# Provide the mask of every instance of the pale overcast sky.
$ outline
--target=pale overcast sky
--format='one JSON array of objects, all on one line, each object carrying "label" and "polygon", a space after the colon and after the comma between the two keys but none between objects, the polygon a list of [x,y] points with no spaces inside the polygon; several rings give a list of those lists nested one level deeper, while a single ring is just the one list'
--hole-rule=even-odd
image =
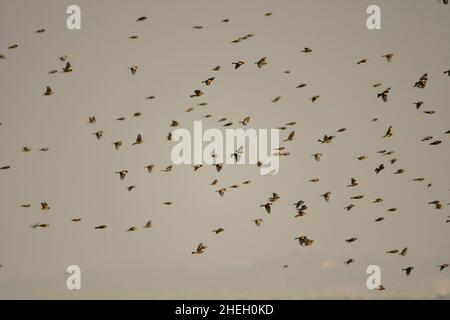
[{"label": "pale overcast sky", "polygon": [[[0,173],[0,298],[87,299],[186,299],[423,298],[450,298],[450,267],[440,272],[438,266],[450,262],[449,174],[450,78],[443,73],[450,68],[450,7],[436,0],[374,0],[278,0],[64,1],[0,0],[0,53],[7,58],[0,61],[0,166],[11,166]],[[195,171],[188,165],[174,167],[171,173],[160,172],[171,163],[170,152],[174,144],[166,140],[172,119],[191,131],[194,120],[202,120],[204,128],[222,128],[218,121],[225,116],[235,129],[246,115],[252,117],[246,128],[271,129],[292,121],[297,124],[280,133],[283,140],[295,129],[295,140],[282,144],[291,155],[281,158],[279,174],[262,177],[255,165],[226,165],[219,174],[211,165]],[[379,265],[384,291],[366,289],[367,266]],[[66,29],[66,8],[73,3],[81,7],[81,30]],[[82,290],[67,290],[65,269],[70,265],[80,266]],[[368,30],[366,8],[371,4],[380,5],[382,30]],[[274,191],[280,196],[269,215],[261,207]],[[294,218],[297,212],[292,204],[303,199],[308,207],[306,216]],[[74,70],[70,73],[60,73],[64,65],[58,58],[66,54]],[[315,241],[312,246],[302,247],[294,239],[302,234]],[[425,72],[429,78],[425,90],[412,87]],[[392,88],[385,104],[376,95],[387,87]],[[329,145],[317,143],[324,134],[337,136]],[[201,241],[209,247],[200,255],[191,255]],[[408,247],[406,257],[385,252]],[[195,88],[206,93],[200,98],[189,98]],[[267,64],[260,69],[253,63],[267,56]],[[427,203],[436,199],[442,203],[440,211]],[[123,182],[114,171],[129,170]],[[240,60],[247,62],[236,71],[231,63]],[[36,222],[50,224],[49,228],[30,228]],[[360,183],[357,187],[347,188],[352,176]],[[255,35],[236,44],[230,41],[250,34]],[[124,145],[116,152],[112,143],[121,139]],[[389,126],[393,127],[394,136],[382,138]],[[415,268],[408,278],[401,269],[411,266]],[[212,76],[216,78],[209,87],[200,82]],[[141,133],[145,143],[130,146]],[[379,175],[373,172],[382,162],[386,168]],[[155,171],[149,175],[144,166],[154,163]],[[236,189],[227,188],[247,180],[253,181]],[[47,85],[55,92],[50,96],[42,96]],[[39,208],[43,200],[51,207],[47,212]],[[103,130],[103,137],[98,141],[92,133]],[[224,198],[214,191],[227,186]],[[391,64],[381,56],[393,52]],[[127,67],[139,65],[134,77]],[[377,150],[396,151],[390,155],[377,154]],[[319,195],[332,192],[328,203]],[[211,230],[223,227],[225,232],[215,235]],[[349,213],[343,208],[352,203],[356,205]],[[96,116],[96,124],[88,124],[88,117]],[[318,163],[311,154],[323,153]],[[150,229],[141,228],[149,220],[153,221]],[[251,220],[263,218],[260,228]],[[300,53],[305,46],[312,49],[312,53]],[[418,111],[412,103],[425,102]],[[94,226],[107,225],[105,230],[94,230]],[[358,241],[348,244],[344,240],[355,237]],[[360,155],[368,155],[368,160],[358,161]],[[126,232],[132,226],[138,227],[137,232]],[[442,140],[440,145],[430,146],[434,140]],[[135,22],[141,16],[149,17],[143,22]],[[321,178],[316,184],[308,181],[313,178]],[[363,200],[349,199],[364,194]],[[221,71],[209,71],[219,64]],[[364,57],[368,63],[355,64]],[[393,174],[399,169],[407,170],[402,174]],[[377,198],[385,199],[380,203],[371,203]],[[315,103],[309,98],[321,95]],[[270,102],[281,95],[279,103]],[[47,153],[37,150],[48,146]],[[411,180],[424,177],[422,183]],[[433,139],[420,142],[427,135]],[[352,257],[353,264],[343,264]],[[295,87],[306,82],[306,88]]]}]

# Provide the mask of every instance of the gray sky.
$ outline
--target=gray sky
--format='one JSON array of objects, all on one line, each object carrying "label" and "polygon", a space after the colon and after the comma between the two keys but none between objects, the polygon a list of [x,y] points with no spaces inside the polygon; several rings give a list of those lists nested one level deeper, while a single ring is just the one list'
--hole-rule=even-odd
[{"label": "gray sky", "polygon": [[[436,266],[450,262],[449,217],[449,134],[450,78],[442,73],[450,68],[450,45],[448,38],[450,7],[436,1],[295,0],[161,1],[76,1],[81,8],[81,30],[66,29],[66,8],[74,1],[0,1],[0,50],[7,58],[0,61],[0,166],[12,166],[0,172],[0,298],[135,298],[142,299],[219,298],[290,299],[315,298],[450,298],[450,268],[440,272]],[[283,144],[292,155],[282,158],[278,175],[261,177],[256,166],[228,165],[219,173],[211,166],[194,172],[190,166],[175,166],[171,174],[159,171],[170,164],[171,143],[165,140],[171,120],[178,120],[182,126],[191,130],[194,120],[202,120],[205,128],[220,128],[216,121],[224,116],[237,125],[246,116],[252,116],[248,128],[274,128],[295,120],[296,140]],[[367,265],[380,265],[385,292],[366,289]],[[371,31],[366,28],[366,6],[376,3],[381,6],[382,30]],[[82,271],[82,290],[66,290],[66,266],[78,264]],[[72,73],[47,74],[51,69],[61,70],[64,64],[57,58],[66,54],[74,69]],[[282,198],[273,205],[271,216],[260,207],[274,191]],[[304,217],[296,218],[293,203],[301,199],[310,207]],[[247,180],[253,181],[219,197],[215,190]],[[303,234],[316,241],[311,247],[300,247],[294,238]],[[426,89],[412,87],[423,73],[430,75]],[[209,246],[203,255],[190,255],[200,241]],[[393,87],[385,104],[375,95],[387,87]],[[321,145],[316,140],[326,134],[337,135],[331,144]],[[438,147],[419,140],[427,135],[443,141]],[[153,227],[126,233],[129,226],[141,227],[151,218]],[[386,254],[386,250],[409,248],[407,256]],[[230,41],[251,32],[256,36],[233,45]],[[265,55],[268,64],[259,70],[253,63]],[[188,98],[194,89],[202,89],[206,94],[199,98]],[[114,172],[125,168],[130,171],[123,182]],[[439,211],[426,203],[439,199],[444,207]],[[139,132],[145,140],[142,145],[130,146]],[[48,229],[30,229],[35,222],[51,224]],[[230,63],[241,59],[247,63],[235,71]],[[210,87],[200,83],[211,75],[217,77]],[[51,97],[42,96],[47,84],[55,91]],[[117,152],[111,142],[122,139],[124,146]],[[381,138],[391,125],[395,134],[389,139]],[[387,168],[377,176],[373,170],[382,162]],[[391,157],[375,153],[383,149],[396,151]],[[351,176],[358,180],[359,186],[347,189]],[[387,53],[395,53],[391,64],[380,56]],[[416,267],[408,278],[401,269],[410,266]],[[327,204],[320,195],[330,190],[331,201]],[[40,201],[48,201],[51,210],[40,210]],[[140,67],[134,77],[127,68],[135,64]],[[91,133],[103,129],[103,139],[97,140]],[[144,166],[155,163],[155,171],[148,175]],[[262,217],[263,225],[257,228],[251,219]],[[319,163],[310,155],[317,152],[324,153]],[[418,112],[412,103],[421,100],[425,103]],[[216,236],[211,231],[221,226],[227,230]],[[350,202],[357,205],[349,213],[343,210]],[[96,116],[97,124],[87,124],[88,116]],[[345,244],[345,238],[358,237],[355,243]],[[144,14],[149,19],[136,24],[136,19]],[[369,157],[364,162],[355,159],[364,153]],[[100,224],[108,225],[107,230],[93,230]],[[305,47],[313,48],[310,54],[299,53]],[[368,59],[367,64],[355,65],[362,57]],[[313,104],[309,98],[319,94],[321,98]],[[385,199],[381,204],[371,203],[377,197]],[[218,72],[209,71],[218,64],[223,68]],[[356,261],[348,266],[343,263],[351,257]],[[33,32],[41,27],[47,30],[40,35]],[[33,150],[28,153],[20,151],[25,145]],[[424,110],[436,110],[434,115],[423,114]],[[295,89],[302,82],[309,84],[306,88]],[[131,193],[126,190],[128,185],[137,185]],[[278,103],[270,103],[277,95],[282,97]],[[212,180],[218,178],[218,186],[209,186]],[[365,199],[349,200],[360,193]],[[401,167],[407,173],[393,175]],[[142,117],[131,117],[134,112],[142,112]],[[48,152],[38,152],[41,147],[51,148]],[[79,217],[83,220],[77,224],[70,220]],[[290,130],[280,132],[284,140]],[[398,160],[393,166],[389,162],[394,156]],[[425,182],[411,181],[424,176]],[[193,113],[183,112],[192,105]],[[191,28],[202,24],[202,31]],[[380,215],[386,220],[373,222]],[[319,183],[308,182],[318,176]],[[19,207],[28,202],[32,208]],[[138,34],[137,41],[127,38]],[[172,200],[171,207],[161,204]],[[114,119],[125,116],[123,123]],[[335,132],[345,126],[345,133]],[[395,207],[395,214],[385,211]]]}]

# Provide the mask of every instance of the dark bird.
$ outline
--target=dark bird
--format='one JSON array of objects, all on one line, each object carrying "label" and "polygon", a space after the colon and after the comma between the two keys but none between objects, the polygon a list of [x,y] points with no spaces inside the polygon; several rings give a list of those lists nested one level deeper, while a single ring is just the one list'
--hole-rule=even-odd
[{"label": "dark bird", "polygon": [[143,17],[139,17],[136,21],[137,22],[141,22],[147,19],[147,17],[145,16],[141,16]]},{"label": "dark bird", "polygon": [[136,139],[136,140],[132,145],[142,144],[143,142],[143,140],[141,134],[138,134],[137,138]]},{"label": "dark bird", "polygon": [[381,97],[383,102],[387,102],[388,95],[391,89],[391,87],[386,88],[383,92],[379,93],[378,93],[377,97],[379,98]]},{"label": "dark bird", "polygon": [[254,63],[259,67],[257,68],[261,68],[268,63],[267,62],[266,60],[268,59],[265,57],[262,58],[256,62]]},{"label": "dark bird", "polygon": [[201,82],[208,86],[210,85],[215,78],[216,77],[211,77]]},{"label": "dark bird", "polygon": [[53,91],[51,87],[49,85],[48,87],[47,85],[46,90],[44,93],[45,96],[48,96],[53,95]]},{"label": "dark bird", "polygon": [[243,61],[239,61],[238,62],[234,62],[232,63],[234,66],[235,71],[237,69],[244,64],[246,63]]},{"label": "dark bird", "polygon": [[200,243],[197,247],[196,251],[192,251],[192,254],[200,254],[204,253],[204,252],[207,248],[207,246],[202,243]]},{"label": "dark bird", "polygon": [[403,269],[401,270],[406,272],[406,276],[409,276],[414,269],[415,268],[411,266]]},{"label": "dark bird", "polygon": [[414,84],[414,87],[420,88],[421,89],[425,88],[428,80],[428,75],[426,72],[425,74],[421,76],[419,80]]}]

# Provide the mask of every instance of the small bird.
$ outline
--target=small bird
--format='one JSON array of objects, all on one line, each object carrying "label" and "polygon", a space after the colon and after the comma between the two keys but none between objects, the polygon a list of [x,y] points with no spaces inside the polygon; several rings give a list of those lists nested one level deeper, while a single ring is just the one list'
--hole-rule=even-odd
[{"label": "small bird", "polygon": [[379,98],[381,97],[383,102],[387,102],[388,98],[388,95],[391,89],[391,87],[386,88],[383,92],[377,94],[378,99]]},{"label": "small bird", "polygon": [[414,87],[420,88],[421,89],[425,88],[428,80],[428,75],[426,72],[425,74],[421,76],[419,80],[414,84]]},{"label": "small bird", "polygon": [[198,25],[197,25],[192,28],[194,29],[200,29],[198,30],[203,29],[203,26],[199,25]]},{"label": "small bird", "polygon": [[148,220],[144,226],[141,228],[147,228],[147,229],[152,227],[152,221],[150,220]]},{"label": "small bird", "polygon": [[349,187],[353,187],[358,186],[358,183],[352,176],[350,184],[346,186]]},{"label": "small bird", "polygon": [[302,246],[309,246],[313,244],[314,242],[314,240],[310,239],[306,236],[300,236],[294,239],[297,240],[298,240],[301,247]]},{"label": "small bird", "polygon": [[351,258],[352,259],[348,259],[348,260],[344,262],[347,266],[348,265],[354,262],[355,260]]},{"label": "small bird", "polygon": [[386,59],[387,62],[391,62],[394,55],[395,54],[389,53],[381,56]]},{"label": "small bird", "polygon": [[355,207],[355,205],[353,204],[351,204],[344,208],[346,211],[350,211],[351,209]]},{"label": "small bird", "polygon": [[365,58],[360,60],[357,62],[357,65],[363,64],[368,62],[368,59]]},{"label": "small bird", "polygon": [[70,220],[73,222],[79,222],[83,219],[79,218],[75,218]]},{"label": "small bird", "polygon": [[388,251],[385,253],[394,254],[395,254],[399,252],[399,250],[395,249]]},{"label": "small bird", "polygon": [[310,47],[306,47],[300,52],[304,53],[308,53],[312,52],[312,49],[308,48]]},{"label": "small bird", "polygon": [[288,141],[292,141],[293,140],[295,135],[295,131],[291,131],[293,132],[290,132],[287,138],[287,139],[284,140],[284,142]]},{"label": "small bird", "polygon": [[216,234],[216,235],[220,233],[225,231],[225,229],[223,228],[219,228],[212,231],[212,232]]},{"label": "small bird", "polygon": [[259,226],[257,227],[261,226],[261,224],[263,221],[263,219],[259,218],[257,219],[255,219],[253,220],[256,226]]},{"label": "small bird", "polygon": [[137,65],[134,65],[128,68],[129,69],[130,69],[132,75],[135,75],[137,71],[138,67]]},{"label": "small bird", "polygon": [[138,228],[133,226],[133,227],[128,228],[127,231],[128,232],[133,232],[137,230]]},{"label": "small bird", "polygon": [[220,71],[221,70],[221,66],[219,65],[211,69],[211,71]]},{"label": "small bird", "polygon": [[299,84],[296,88],[303,88],[307,86],[307,84],[305,83],[301,83],[303,84]]},{"label": "small bird", "polygon": [[448,267],[450,265],[446,263],[444,264],[442,264],[437,267],[441,270],[439,271],[441,271]]},{"label": "small bird", "polygon": [[122,146],[123,142],[119,140],[120,141],[117,141],[113,142],[113,144],[116,150],[120,150],[118,149]]},{"label": "small bird", "polygon": [[389,126],[389,127],[386,132],[384,136],[383,137],[383,138],[390,137],[393,135],[393,130],[392,126]]},{"label": "small bird", "polygon": [[204,253],[204,252],[207,248],[207,246],[202,243],[200,243],[197,247],[196,251],[192,251],[192,254],[200,254]]},{"label": "small bird", "polygon": [[38,228],[47,228],[51,225],[44,223],[36,223],[33,225],[31,225],[31,228],[35,229]]},{"label": "small bird", "polygon": [[73,71],[72,67],[70,63],[71,62],[66,62],[66,63],[65,67],[64,67],[62,72],[64,73],[68,73]]},{"label": "small bird", "polygon": [[223,197],[226,191],[226,188],[221,188],[218,190],[215,191],[218,192],[220,196],[222,196]]},{"label": "small bird", "polygon": [[137,138],[136,139],[136,140],[132,145],[142,144],[143,142],[143,140],[141,134],[138,134]]},{"label": "small bird", "polygon": [[408,249],[406,246],[405,248],[403,248],[401,252],[400,251],[399,255],[404,256],[406,256]]},{"label": "small bird", "polygon": [[346,239],[345,242],[347,243],[351,243],[357,240],[357,238],[348,238],[350,239]]},{"label": "small bird", "polygon": [[271,101],[272,103],[276,103],[280,101],[281,97],[282,96],[278,96],[276,97]]},{"label": "small bird", "polygon": [[407,171],[404,169],[399,169],[395,172],[393,173],[396,174],[402,174]]},{"label": "small bird", "polygon": [[50,210],[50,207],[48,203],[46,202],[42,202],[40,203],[41,205],[41,210]]},{"label": "small bird", "polygon": [[326,202],[329,202],[331,194],[331,192],[327,192],[321,195],[321,197],[323,197]]},{"label": "small bird", "polygon": [[147,168],[148,173],[152,173],[153,169],[154,169],[154,165],[152,164],[145,166],[146,170]]},{"label": "small bird", "polygon": [[140,22],[141,22],[147,19],[147,17],[145,16],[141,16],[143,17],[140,17],[135,21]]},{"label": "small bird", "polygon": [[244,126],[245,126],[249,123],[250,119],[250,117],[248,116],[246,117],[241,121],[238,122],[243,125]]},{"label": "small bird", "polygon": [[242,66],[242,65],[246,63],[243,61],[236,61],[238,62],[233,62],[231,63],[235,66],[234,67],[235,70]]},{"label": "small bird", "polygon": [[417,110],[425,103],[423,101],[419,101],[414,103],[412,103],[416,106],[416,110]]},{"label": "small bird", "polygon": [[376,169],[375,167],[375,173],[378,174],[383,170],[385,169],[384,164],[380,164]]},{"label": "small bird", "polygon": [[316,153],[311,155],[314,157],[315,161],[320,161],[321,157],[322,157],[322,153]]},{"label": "small bird", "polygon": [[118,171],[114,173],[119,174],[120,178],[120,180],[124,180],[126,176],[126,175],[128,172],[128,170],[120,170],[122,171]]},{"label": "small bird", "polygon": [[107,225],[98,225],[100,226],[96,226],[95,229],[106,229],[107,227]]},{"label": "small bird", "polygon": [[212,83],[213,80],[214,82],[215,77],[211,77],[201,82],[208,86]]},{"label": "small bird", "polygon": [[204,93],[200,90],[196,89],[198,90],[194,90],[194,92],[191,96],[190,94],[191,99],[193,97],[199,97],[203,95]]},{"label": "small bird", "polygon": [[256,64],[258,68],[262,68],[263,66],[267,64],[267,59],[268,58],[264,57],[262,58],[256,62],[254,63]]},{"label": "small bird", "polygon": [[318,142],[322,144],[326,144],[331,143],[332,139],[333,139],[336,137],[332,135],[333,136],[324,135],[323,139],[318,139]]},{"label": "small bird", "polygon": [[129,192],[136,188],[136,186],[132,185],[130,186],[128,186],[127,189]]},{"label": "small bird", "polygon": [[264,207],[267,213],[269,214],[271,213],[271,209],[272,203],[270,202],[267,203],[262,205],[260,205],[260,207]]},{"label": "small bird", "polygon": [[14,45],[11,45],[7,48],[9,49],[13,49],[18,48],[18,45],[16,44],[12,44]]},{"label": "small bird", "polygon": [[49,85],[48,87],[47,85],[46,90],[44,93],[45,96],[48,96],[53,95],[53,91],[51,87]]},{"label": "small bird", "polygon": [[446,71],[444,71],[444,74],[447,74],[450,78],[450,69]]},{"label": "small bird", "polygon": [[401,270],[406,272],[406,276],[409,276],[414,269],[415,268],[411,266],[403,269]]},{"label": "small bird", "polygon": [[311,100],[313,103],[318,100],[320,96],[318,95],[314,95],[316,96],[311,97]]}]

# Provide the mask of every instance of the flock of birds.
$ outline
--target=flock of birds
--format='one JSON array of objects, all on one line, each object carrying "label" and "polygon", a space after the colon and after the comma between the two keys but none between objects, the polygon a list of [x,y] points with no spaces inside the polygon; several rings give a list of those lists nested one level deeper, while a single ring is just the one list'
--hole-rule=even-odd
[{"label": "flock of birds", "polygon": [[[230,61],[229,66],[218,65],[211,68],[210,72],[216,74],[198,82],[205,88],[201,89],[195,88],[189,98],[195,98],[203,96],[205,90],[212,85],[222,69],[229,67],[238,72],[247,65],[247,61],[239,60],[237,61]],[[278,156],[290,156],[287,145],[295,140],[295,130],[287,130],[296,126],[296,122],[288,122],[276,128],[290,131],[282,141],[284,145],[272,151]],[[278,193],[274,192],[260,206],[265,213],[271,215],[274,206],[282,199]],[[68,56],[58,57],[62,65],[60,69],[49,70],[49,74],[62,73],[71,74],[74,70]],[[296,213],[294,218],[300,218],[307,214],[308,206],[304,199],[298,199],[292,204]],[[425,136],[420,140],[432,146],[437,146],[443,143],[444,137],[450,135],[450,130],[442,133],[442,137]],[[429,78],[428,72],[411,82],[411,86],[419,90],[426,89]],[[345,132],[348,128],[341,128],[334,134],[326,134],[316,141],[321,144],[329,144],[333,142],[338,134]],[[220,197],[224,197],[228,191],[251,183],[250,179],[237,184],[215,190]],[[293,240],[298,241],[300,247],[312,247],[316,241],[305,235],[300,235]],[[358,201],[366,197],[362,194],[356,194],[350,198],[350,203],[343,210],[348,212],[355,208]],[[377,93],[376,97],[381,99],[382,104],[388,102],[392,87],[386,87]],[[152,227],[152,221],[148,220],[142,227],[132,226],[124,228],[124,232],[134,232],[140,229],[148,229]],[[258,69],[263,69],[271,60],[266,57],[262,57],[256,61],[251,64]],[[408,252],[408,247],[397,249],[391,249],[385,253],[394,255],[406,256]],[[190,253],[194,255],[204,254],[208,248],[206,244],[202,242]],[[225,155],[232,158],[237,162],[244,152],[244,147],[240,146],[230,155]],[[395,133],[393,126],[388,126],[384,134],[380,134],[380,139],[390,139]],[[121,169],[114,172],[122,182],[126,180],[129,169]],[[216,162],[217,154],[211,154],[213,165],[219,174],[225,164]],[[381,174],[388,165],[384,162],[373,168],[373,175]],[[434,200],[427,203],[437,210],[441,210],[445,204],[440,200]],[[350,177],[346,188],[358,188],[359,182],[355,177]],[[224,117],[219,119],[218,123],[223,127],[234,126],[233,122]],[[380,57],[388,63],[392,63],[395,59],[394,53],[386,53]],[[247,34],[231,41],[231,43],[238,43],[252,38],[255,34]],[[330,190],[320,195],[326,203],[332,201],[333,194]],[[55,94],[54,88],[46,85],[42,95],[49,97]],[[30,227],[43,229],[51,227],[49,223],[36,222]],[[376,153],[386,157],[392,156],[396,153],[392,150],[378,150]],[[144,144],[144,139],[142,135],[138,134],[135,141],[129,143],[134,146]],[[111,141],[113,149],[118,150],[124,145],[123,140]],[[252,117],[248,116],[238,121],[238,124],[244,127],[250,123]],[[97,130],[91,134],[98,140],[104,140],[103,130]],[[132,65],[127,68],[132,76],[139,72],[139,65]],[[155,172],[155,164],[149,164],[143,168],[149,175]],[[42,201],[39,208],[43,211],[51,210],[50,203]],[[260,216],[252,220],[256,227],[261,227],[264,219]],[[168,165],[160,169],[161,172],[170,173],[174,169],[174,165]],[[406,266],[402,269],[408,277],[413,271],[415,266]],[[434,267],[441,271],[446,269],[450,264],[441,262]],[[357,66],[369,63],[369,58],[362,58],[355,61]],[[319,162],[324,154],[320,153],[311,154],[314,161]],[[107,223],[91,227],[95,230],[104,230],[108,228]],[[89,125],[95,125],[97,120],[95,115],[87,117]],[[298,53],[303,54],[313,54],[313,49],[305,47]],[[169,125],[170,129],[181,126],[181,121],[174,120]],[[424,106],[424,101],[417,101],[413,103],[418,111]],[[0,164],[0,171],[13,169],[10,164]],[[219,227],[211,231],[216,235],[225,232],[225,228]],[[368,159],[368,155],[362,153],[354,161],[363,161]],[[351,237],[342,241],[348,244],[357,241],[358,237]],[[406,169],[400,168],[393,172],[396,175],[406,174]],[[7,55],[0,53],[0,63],[7,63]],[[19,44],[12,44],[8,48],[11,55]],[[411,181],[422,182],[427,180],[423,177],[414,177]],[[136,23],[145,23],[147,16],[137,18]],[[315,95],[309,98],[312,103],[316,102],[321,95]],[[391,157],[388,161],[389,165],[393,165],[397,162],[397,158]],[[450,77],[450,69],[445,69],[442,74],[445,77]],[[355,258],[350,258],[343,262],[347,265],[355,262]],[[371,203],[376,204],[383,202],[383,198],[376,198]],[[80,223],[83,218],[77,217],[70,220],[75,223]],[[192,165],[194,171],[200,170],[204,165]],[[373,221],[377,223],[383,221],[386,217],[380,216]],[[136,185],[126,186],[128,193],[135,189]],[[25,146],[21,148],[23,152],[31,152],[31,148]],[[209,185],[216,186],[220,181],[215,178]],[[307,83],[301,83],[295,87],[299,89],[306,87]],[[426,114],[434,114],[435,110],[422,110]],[[280,101],[281,95],[275,98],[270,102],[275,103]],[[50,148],[44,147],[37,150],[41,152],[47,152]],[[172,140],[172,132],[167,133],[166,140]],[[320,178],[310,179],[310,183],[318,183]],[[386,210],[390,214],[398,209],[394,207]],[[32,204],[26,203],[20,206],[29,209]],[[131,116],[136,117],[142,116],[141,112],[136,112]],[[202,25],[197,25],[192,28],[199,30],[203,29]],[[116,121],[125,121],[127,117],[118,117]],[[375,83],[374,88],[382,87],[383,83]],[[44,33],[46,29],[38,29],[35,33]],[[195,111],[193,106],[184,111],[189,112]],[[222,19],[221,23],[228,23],[231,19]],[[136,34],[129,37],[134,40],[139,38]],[[171,206],[173,202],[164,202],[163,205]],[[384,286],[380,285],[377,290],[385,290]],[[269,12],[264,15],[269,18],[273,13]],[[444,221],[450,224],[450,215]],[[205,106],[207,102],[201,102],[198,106]],[[431,188],[432,184],[427,182],[426,188]],[[209,114],[202,117],[210,118],[214,116]],[[149,96],[145,99],[155,99],[155,96]],[[377,118],[373,118],[373,122],[379,121]],[[257,166],[264,165],[258,161]],[[287,268],[288,264],[282,267]]]}]

